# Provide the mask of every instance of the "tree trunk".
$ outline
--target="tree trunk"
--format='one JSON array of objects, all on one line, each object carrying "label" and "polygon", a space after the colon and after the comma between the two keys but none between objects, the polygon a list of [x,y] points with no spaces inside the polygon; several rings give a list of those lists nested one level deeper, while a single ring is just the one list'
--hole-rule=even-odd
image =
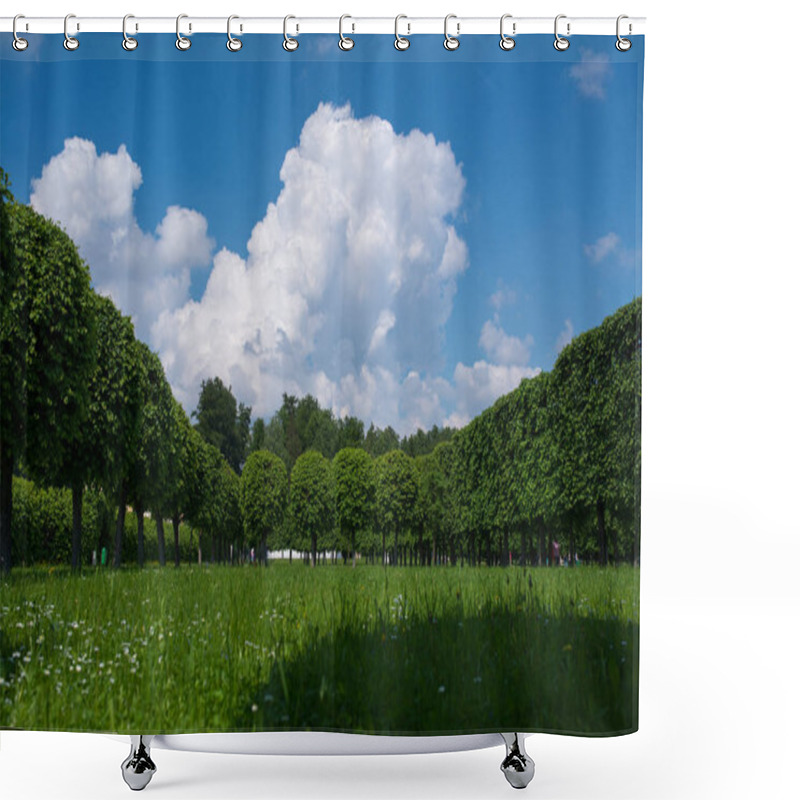
[{"label": "tree trunk", "polygon": [[605,506],[602,497],[599,497],[597,501],[597,513],[598,535],[598,540],[600,560],[601,564],[608,565],[608,551],[606,531],[605,520]]},{"label": "tree trunk", "polygon": [[156,515],[156,521],[158,544],[158,557],[160,566],[165,566],[165,535],[164,531],[163,518],[159,511]]},{"label": "tree trunk", "polygon": [[540,517],[538,524],[538,547],[537,556],[538,566],[544,566],[545,550],[545,530],[543,521]]},{"label": "tree trunk", "polygon": [[180,521],[179,516],[177,513],[172,516],[172,522],[174,538],[174,562],[177,569],[180,565],[180,552],[179,535]]},{"label": "tree trunk", "polygon": [[72,550],[71,567],[73,571],[79,569],[81,565],[82,521],[83,483],[76,481],[72,487]]},{"label": "tree trunk", "polygon": [[115,533],[114,559],[113,564],[114,568],[118,568],[121,566],[122,546],[126,508],[126,486],[124,481],[120,489],[118,510]]},{"label": "tree trunk", "polygon": [[136,511],[137,519],[137,563],[140,568],[144,566],[144,511],[143,507],[137,507]]},{"label": "tree trunk", "polygon": [[569,568],[574,566],[574,523],[571,523],[569,530],[569,541],[568,564]]},{"label": "tree trunk", "polygon": [[9,445],[3,442],[0,446],[0,574],[10,572],[12,565],[12,549],[11,530],[13,495],[13,453]]},{"label": "tree trunk", "polygon": [[316,535],[312,533],[311,540],[311,561],[312,567],[316,567],[317,563],[317,539]]}]

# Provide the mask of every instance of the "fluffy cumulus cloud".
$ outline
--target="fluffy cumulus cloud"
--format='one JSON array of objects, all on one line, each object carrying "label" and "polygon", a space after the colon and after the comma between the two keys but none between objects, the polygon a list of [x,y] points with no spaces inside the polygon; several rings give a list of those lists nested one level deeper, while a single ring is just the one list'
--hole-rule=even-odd
[{"label": "fluffy cumulus cloud", "polygon": [[169,206],[153,234],[142,231],[134,216],[134,194],[142,183],[142,172],[122,144],[116,153],[99,153],[92,142],[76,137],[65,141],[64,148],[45,165],[40,178],[33,180],[31,204],[35,210],[59,222],[76,243],[82,256],[90,266],[95,287],[101,293],[110,295],[121,309],[134,318],[139,336],[148,338],[152,324],[162,311],[175,308],[187,301],[192,268],[208,266],[214,244],[208,236],[206,219],[198,212],[177,206]]},{"label": "fluffy cumulus cloud", "polygon": [[[460,277],[468,267],[468,249],[454,227],[465,188],[463,173],[449,144],[416,129],[403,135],[379,117],[355,118],[349,106],[320,105],[304,124],[297,146],[287,152],[280,170],[282,190],[252,230],[245,258],[222,247],[214,253],[206,219],[195,210],[169,206],[154,232],[144,232],[135,218],[134,197],[143,180],[142,171],[122,145],[115,153],[98,153],[94,143],[74,137],[45,167],[33,186],[32,203],[36,209],[61,222],[91,266],[95,286],[136,319],[138,335],[158,351],[176,395],[188,410],[194,406],[202,379],[219,375],[258,416],[269,416],[280,406],[283,393],[311,394],[340,417],[349,414],[404,433],[442,423],[460,426],[537,371],[528,366],[533,340],[508,335],[499,324],[499,309],[514,302],[515,294],[501,283],[491,303],[497,313],[475,334],[484,357],[472,364],[446,368],[445,335]],[[201,299],[188,297],[192,268],[212,266]]]},{"label": "fluffy cumulus cloud", "polygon": [[481,331],[479,345],[491,360],[503,365],[526,365],[530,358],[530,349],[533,345],[533,338],[529,334],[523,339],[507,334],[499,325],[499,319],[496,314],[494,320],[487,320]]},{"label": "fluffy cumulus cloud", "polygon": [[251,233],[245,260],[223,249],[216,255],[203,298],[161,315],[153,336],[174,386],[189,404],[202,378],[220,374],[259,415],[272,413],[284,391],[311,392],[341,415],[347,413],[405,429],[442,420],[450,384],[435,377],[443,367],[444,328],[451,312],[458,279],[468,265],[467,247],[453,226],[466,183],[450,146],[418,130],[399,135],[386,120],[377,117],[355,118],[349,106],[322,105],[306,120],[297,146],[286,153],[280,173],[283,189]]},{"label": "fluffy cumulus cloud", "polygon": [[607,55],[586,50],[581,55],[581,60],[572,65],[569,70],[569,75],[575,82],[579,93],[586,97],[602,100],[606,97],[606,85],[611,73],[610,61]]}]

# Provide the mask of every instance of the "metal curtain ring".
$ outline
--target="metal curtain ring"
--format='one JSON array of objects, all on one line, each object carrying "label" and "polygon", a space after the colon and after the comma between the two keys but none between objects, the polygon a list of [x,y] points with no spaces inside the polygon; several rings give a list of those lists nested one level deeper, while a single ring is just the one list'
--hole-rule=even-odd
[{"label": "metal curtain ring", "polygon": [[288,21],[291,19],[297,19],[291,15],[287,15],[284,19],[283,31],[284,39],[282,46],[288,52],[294,52],[299,46],[299,40],[288,35],[287,29]]},{"label": "metal curtain ring", "polygon": [[237,52],[242,49],[243,44],[242,40],[231,35],[231,21],[240,18],[236,15],[232,15],[228,17],[227,28],[227,34],[228,40],[226,44],[227,49],[232,52]]},{"label": "metal curtain ring", "polygon": [[[555,39],[554,44],[555,49],[562,52],[568,49],[570,45],[569,40],[559,35],[558,28],[559,20],[568,18],[565,14],[560,14],[555,17],[554,30]],[[570,24],[568,21],[567,26],[567,36],[570,32]]]},{"label": "metal curtain ring", "polygon": [[176,20],[176,48],[182,51],[188,50],[191,46],[191,40],[188,38],[181,35],[180,26],[181,19],[188,18],[188,14],[179,14]]},{"label": "metal curtain ring", "polygon": [[134,51],[138,46],[138,39],[127,36],[127,19],[135,18],[133,14],[128,14],[123,17],[122,28],[123,39],[122,40],[122,47],[127,51]]},{"label": "metal curtain ring", "polygon": [[460,23],[457,23],[457,32],[455,37],[451,36],[448,31],[448,24],[450,19],[455,18],[457,19],[457,15],[453,14],[449,14],[445,17],[444,24],[444,48],[450,51],[455,51],[460,45],[459,39],[457,38],[460,27]]},{"label": "metal curtain ring", "polygon": [[[345,14],[340,17],[339,24],[339,34],[340,38],[338,43],[341,50],[348,51],[354,47],[354,40],[348,37],[345,37],[343,33],[343,23],[345,19],[353,19],[349,14]],[[354,31],[354,24],[353,26],[352,25]]]},{"label": "metal curtain ring", "polygon": [[69,35],[68,30],[68,23],[70,18],[76,18],[76,14],[66,14],[64,22],[64,40],[63,45],[66,50],[73,51],[79,47],[79,43],[78,39]]},{"label": "metal curtain ring", "polygon": [[[500,48],[506,51],[512,50],[516,44],[515,39],[511,36],[507,36],[504,32],[504,23],[506,19],[512,18],[512,14],[504,14],[500,20],[500,40],[499,44]],[[515,22],[512,25],[512,32],[515,33],[516,29]]]},{"label": "metal curtain ring", "polygon": [[[410,46],[410,39],[399,35],[399,19],[407,19],[407,16],[400,14],[395,19],[395,39],[394,46],[399,51],[407,50]],[[407,23],[408,31],[408,35],[410,35],[410,23]]]},{"label": "metal curtain ring", "polygon": [[29,44],[27,40],[18,36],[17,31],[17,20],[26,18],[24,15],[18,14],[13,19],[12,27],[13,37],[12,45],[14,49],[21,52],[25,50]]},{"label": "metal curtain ring", "polygon": [[[617,40],[615,44],[616,48],[621,52],[625,52],[631,49],[632,43],[630,39],[625,38],[620,35],[620,24],[621,20],[630,18],[626,15],[621,15],[617,18],[616,27],[616,32]],[[631,27],[629,23],[629,34],[631,30]]]}]

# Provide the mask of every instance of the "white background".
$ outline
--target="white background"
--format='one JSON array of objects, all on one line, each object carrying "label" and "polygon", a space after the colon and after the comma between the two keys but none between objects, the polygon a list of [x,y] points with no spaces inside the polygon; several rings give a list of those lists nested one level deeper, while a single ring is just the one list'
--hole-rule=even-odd
[{"label": "white background", "polygon": [[[359,15],[490,16],[507,12],[519,15],[646,16],[644,171],[644,427],[640,733],[612,740],[534,735],[528,742],[538,773],[527,793],[541,799],[624,798],[796,798],[799,697],[796,641],[800,630],[800,529],[797,512],[798,454],[797,341],[798,239],[797,70],[798,5],[789,3],[572,1],[567,5],[510,3],[500,8],[488,0],[377,2],[347,0],[346,6],[308,0],[279,4],[236,0],[235,7],[207,0],[154,2],[20,0],[3,13],[167,16],[189,11],[196,15]],[[501,798],[512,793],[499,771],[502,748],[470,753],[402,757],[288,758],[153,752],[160,771],[146,791],[153,798],[406,798]],[[3,732],[0,747],[0,793],[9,800],[129,797],[118,770],[128,746],[101,736]]]}]

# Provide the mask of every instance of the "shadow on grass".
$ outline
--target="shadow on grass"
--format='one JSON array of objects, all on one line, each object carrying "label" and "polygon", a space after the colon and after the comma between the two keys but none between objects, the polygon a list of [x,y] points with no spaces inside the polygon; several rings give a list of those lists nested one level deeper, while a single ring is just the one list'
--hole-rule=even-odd
[{"label": "shadow on grass", "polygon": [[637,729],[638,624],[629,621],[570,617],[558,619],[503,611],[480,618],[403,621],[376,632],[350,626],[320,636],[310,648],[288,660],[278,654],[269,682],[253,693],[252,704],[237,722],[237,729],[266,730],[341,730],[349,732],[444,735],[504,730],[564,732],[591,735],[611,735],[631,732]]}]

